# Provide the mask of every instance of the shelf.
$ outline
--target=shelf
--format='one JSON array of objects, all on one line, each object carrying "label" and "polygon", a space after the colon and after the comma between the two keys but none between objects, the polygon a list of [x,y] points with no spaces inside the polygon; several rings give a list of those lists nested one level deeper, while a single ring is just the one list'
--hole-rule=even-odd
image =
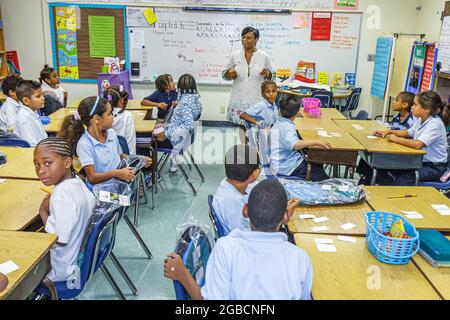
[{"label": "shelf", "polygon": [[448,80],[450,80],[450,73],[438,72],[436,73],[436,77],[441,78]]}]

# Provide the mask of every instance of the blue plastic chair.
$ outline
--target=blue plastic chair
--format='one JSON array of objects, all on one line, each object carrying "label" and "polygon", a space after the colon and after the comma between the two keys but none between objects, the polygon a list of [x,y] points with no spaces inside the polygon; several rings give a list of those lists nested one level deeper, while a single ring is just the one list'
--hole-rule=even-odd
[{"label": "blue plastic chair", "polygon": [[[200,287],[204,285],[205,279],[205,273],[207,264],[212,248],[211,244],[205,232],[199,226],[190,226],[185,231],[181,237],[177,246],[176,251],[182,258],[184,264],[189,271],[193,276]],[[179,281],[173,281],[177,301],[178,300],[192,300],[185,289]],[[195,240],[190,236],[195,235]],[[201,268],[203,270],[199,272]]]},{"label": "blue plastic chair", "polygon": [[120,136],[118,134],[117,138],[118,136],[119,143],[122,149],[122,152],[127,155],[130,155],[130,152],[128,144],[125,138],[126,137]]},{"label": "blue plastic chair", "polygon": [[[69,288],[67,281],[59,282],[54,283],[59,298],[64,299],[75,299],[83,290],[90,277],[96,273],[100,269],[104,274],[118,295],[122,300],[126,300],[125,297],[105,265],[104,262],[111,252],[115,241],[117,221],[119,216],[118,210],[107,215],[101,216],[100,220],[96,223],[93,229],[85,235],[87,243],[85,253],[80,255],[79,260],[81,259],[79,279],[78,288]],[[35,291],[42,295],[50,296],[49,290],[43,286],[39,286]]]},{"label": "blue plastic chair", "polygon": [[213,195],[209,195],[208,198],[208,202],[210,210],[209,213],[210,219],[213,225],[216,236],[215,239],[216,240],[227,235],[224,227],[217,215],[217,214],[214,209],[213,204],[213,199],[214,199]]},{"label": "blue plastic chair", "polygon": [[31,148],[31,145],[26,141],[20,138],[17,135],[13,134],[12,133],[10,137],[0,137],[0,146],[7,147],[14,147],[27,148]]},{"label": "blue plastic chair", "polygon": [[312,93],[312,98],[316,98],[320,100],[321,102],[321,107],[324,108],[330,108],[334,107],[333,104],[333,93],[330,91],[321,90],[317,90]]},{"label": "blue plastic chair", "polygon": [[346,103],[344,107],[342,107],[340,111],[343,112],[348,112],[351,119],[352,117],[352,111],[356,110],[358,107],[362,91],[362,88],[355,88],[351,93],[349,97],[346,101]]}]

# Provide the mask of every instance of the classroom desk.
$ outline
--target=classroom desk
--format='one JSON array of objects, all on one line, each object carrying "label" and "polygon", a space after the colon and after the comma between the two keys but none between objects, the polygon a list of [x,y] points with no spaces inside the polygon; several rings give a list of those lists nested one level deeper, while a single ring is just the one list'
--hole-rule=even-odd
[{"label": "classroom desk", "polygon": [[[156,107],[145,106],[141,106],[141,100],[129,100],[126,109],[129,111],[146,111],[154,109]],[[82,99],[76,99],[67,107],[70,109],[77,109]]]},{"label": "classroom desk", "polygon": [[[416,265],[421,271],[442,297],[442,298],[446,300],[450,300],[450,268],[435,268],[419,254],[416,254],[412,259]],[[450,237],[446,238],[450,239]]]},{"label": "classroom desk", "polygon": [[7,158],[7,163],[0,167],[0,178],[12,179],[39,180],[37,178],[33,161],[34,157],[34,148],[22,148],[0,147],[0,151],[6,154]]},{"label": "classroom desk", "polygon": [[[332,236],[301,234],[295,234],[296,244],[307,252],[312,261],[314,276],[312,291],[313,298],[317,300],[439,300],[440,296],[438,294],[412,261],[405,265],[390,265],[381,263],[368,251],[365,238],[356,238],[356,243],[338,241],[336,236]],[[331,253],[318,252],[314,238],[323,238],[332,239],[337,248],[337,252]],[[369,285],[373,285],[372,289]]]},{"label": "classroom desk", "polygon": [[377,121],[373,120],[343,120],[333,119],[334,123],[338,125],[343,131],[350,134],[355,133],[367,133],[367,135],[371,135],[374,131],[380,130],[384,131],[388,129]]},{"label": "classroom desk", "polygon": [[[321,108],[321,115],[319,119],[329,119],[333,120],[335,119],[346,120],[347,118],[340,112],[337,109],[333,108]],[[305,112],[303,108],[301,108],[300,113],[301,114],[303,118],[314,119],[316,118],[310,118],[308,114]]]},{"label": "classroom desk", "polygon": [[[436,229],[445,232],[450,232],[450,216],[442,216],[431,206],[441,204],[450,206],[450,200],[435,189],[430,187],[376,187],[366,186],[367,200],[371,207],[378,211],[390,212],[402,215],[402,211],[415,211],[421,214],[425,219],[415,219],[410,221],[417,229]],[[394,199],[388,199],[388,196],[406,195],[404,194],[416,195],[418,197]]]},{"label": "classroom desk", "polygon": [[[331,145],[331,149],[308,148],[308,161],[307,180],[309,180],[312,168],[311,169],[311,164],[330,164],[334,166],[342,165],[350,168],[350,177],[353,178],[355,169],[357,165],[358,153],[365,149],[352,136],[344,132],[330,119],[319,119],[297,118],[295,121],[296,127],[302,139],[306,141],[311,140],[319,140],[329,142]],[[318,130],[322,130],[327,131],[329,135],[338,134],[341,136],[327,137],[318,136]],[[337,175],[337,171],[335,168],[335,176]]]},{"label": "classroom desk", "polygon": [[39,233],[21,232],[0,231],[0,264],[10,260],[21,268],[7,275],[9,283],[5,291],[0,292],[0,300],[23,300],[27,298],[51,270],[50,257],[50,250],[56,242],[57,238],[56,235]]},{"label": "classroom desk", "polygon": [[[144,120],[146,113],[145,111],[138,111],[130,111],[133,115],[135,123],[136,133],[141,134],[151,134],[153,131],[156,124],[156,120]],[[59,132],[63,121],[66,116],[75,114],[75,109],[60,109],[51,115],[50,116],[51,121],[49,125],[44,126],[46,132],[51,133],[55,133]]]},{"label": "classroom desk", "polygon": [[0,230],[9,231],[23,231],[34,221],[39,217],[39,208],[43,200],[47,194],[40,189],[45,186],[39,181],[26,181],[22,180],[6,179],[6,181],[0,183],[0,192],[2,200],[2,203],[0,207]]},{"label": "classroom desk", "polygon": [[[355,204],[338,206],[299,207],[297,208],[293,216],[289,222],[288,226],[290,233],[309,233],[345,235],[365,236],[366,232],[365,214],[373,209],[365,202]],[[330,218],[330,220],[322,223],[316,223],[309,219],[301,220],[299,216],[305,214],[314,214],[317,218],[324,217]],[[352,223],[356,225],[356,228],[349,230],[343,230],[340,226],[347,223]],[[320,226],[326,226],[330,229],[322,232],[315,232],[310,229],[313,227],[318,227]]]},{"label": "classroom desk", "polygon": [[425,151],[411,148],[387,141],[387,139],[378,137],[374,139],[370,139],[368,133],[352,133],[352,135],[366,150],[360,154],[361,156],[368,165],[372,168],[374,172],[371,185],[374,185],[377,177],[377,171],[382,169],[401,170],[418,170],[422,165],[422,161]]}]

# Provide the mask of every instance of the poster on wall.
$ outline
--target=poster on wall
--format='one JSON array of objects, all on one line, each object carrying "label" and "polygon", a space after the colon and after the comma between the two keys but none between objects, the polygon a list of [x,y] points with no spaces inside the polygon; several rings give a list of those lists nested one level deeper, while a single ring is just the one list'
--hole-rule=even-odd
[{"label": "poster on wall", "polygon": [[[416,42],[413,47],[410,61],[410,65],[407,79],[406,90],[412,93],[417,94],[422,91],[422,88],[428,88],[432,85],[433,79],[434,70],[435,62],[435,49],[427,50],[431,47],[434,47],[434,44],[428,43],[422,43]],[[428,67],[429,71],[425,74],[426,62],[428,57]],[[427,79],[423,78],[426,77]]]},{"label": "poster on wall", "polygon": [[77,8],[73,6],[67,7],[56,7],[56,17],[55,21],[56,25],[57,47],[58,51],[58,61],[60,78],[63,79],[70,80],[79,79],[78,55],[77,36],[76,32],[77,26]]},{"label": "poster on wall", "polygon": [[332,17],[332,13],[328,12],[314,12],[312,20],[311,41],[330,41],[331,39]]},{"label": "poster on wall", "polygon": [[384,100],[385,98],[387,84],[391,59],[393,43],[393,37],[381,37],[377,39],[376,55],[376,59],[372,81],[371,95],[377,98]]},{"label": "poster on wall", "polygon": [[427,45],[427,51],[426,55],[424,71],[423,76],[421,88],[420,92],[421,91],[433,90],[434,86],[435,73],[437,60],[438,51],[437,44],[433,44],[431,45]]},{"label": "poster on wall", "polygon": [[355,11],[359,10],[359,0],[334,0],[334,9],[336,10],[340,10]]}]

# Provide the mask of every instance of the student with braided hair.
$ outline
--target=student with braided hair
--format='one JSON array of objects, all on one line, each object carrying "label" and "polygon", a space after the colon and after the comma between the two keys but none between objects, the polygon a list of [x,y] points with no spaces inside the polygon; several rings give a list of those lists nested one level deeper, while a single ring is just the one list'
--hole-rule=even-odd
[{"label": "student with braided hair", "polygon": [[196,82],[193,76],[189,74],[183,74],[178,81],[178,90],[179,98],[176,106],[173,110],[172,118],[164,126],[164,131],[156,135],[156,139],[160,142],[158,146],[169,148],[173,148],[170,171],[171,173],[175,173],[177,170],[176,162],[174,158],[183,150],[181,149],[188,147],[191,142],[191,135],[194,129],[194,123],[200,118],[202,110],[202,106],[199,99]]},{"label": "student with braided hair", "polygon": [[54,282],[70,280],[74,281],[79,273],[77,269],[77,260],[80,248],[87,225],[96,203],[94,195],[89,190],[81,179],[75,175],[72,165],[73,154],[70,144],[60,138],[52,137],[39,142],[34,152],[34,162],[36,173],[40,181],[46,186],[54,186],[53,192],[44,199],[39,211],[46,232],[58,235],[58,242],[51,250],[51,262],[52,268],[47,277]]}]

